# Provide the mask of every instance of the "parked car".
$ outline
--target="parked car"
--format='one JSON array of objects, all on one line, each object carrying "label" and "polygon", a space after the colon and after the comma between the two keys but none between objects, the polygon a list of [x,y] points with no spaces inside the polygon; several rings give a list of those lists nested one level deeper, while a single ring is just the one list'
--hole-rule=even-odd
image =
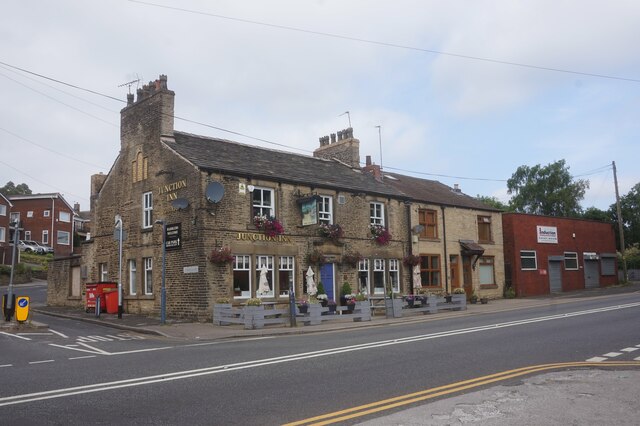
[{"label": "parked car", "polygon": [[45,248],[40,245],[36,242],[31,240],[20,240],[18,246],[21,251],[27,252],[31,252],[39,254],[45,254],[46,251]]},{"label": "parked car", "polygon": [[51,253],[52,255],[54,252],[54,251],[53,247],[47,245],[41,244],[41,245],[45,250],[45,254]]}]

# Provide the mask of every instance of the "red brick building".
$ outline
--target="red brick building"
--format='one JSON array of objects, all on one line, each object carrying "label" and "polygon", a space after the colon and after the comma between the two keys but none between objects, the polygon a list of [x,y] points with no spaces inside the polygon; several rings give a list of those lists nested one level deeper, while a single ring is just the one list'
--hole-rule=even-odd
[{"label": "red brick building", "polygon": [[11,265],[11,243],[10,220],[10,213],[12,205],[8,198],[1,194],[0,195],[0,264],[4,264]]},{"label": "red brick building", "polygon": [[531,296],[612,285],[618,283],[615,233],[611,224],[589,220],[511,213],[504,213],[503,218],[503,230],[506,284],[514,287],[517,296]]},{"label": "red brick building", "polygon": [[53,247],[55,256],[67,256],[73,253],[74,217],[74,210],[59,193],[50,193],[46,194],[16,195],[8,197],[12,204],[10,216],[12,220],[16,218],[20,220],[22,228],[19,239],[24,240],[32,240],[48,246]]}]

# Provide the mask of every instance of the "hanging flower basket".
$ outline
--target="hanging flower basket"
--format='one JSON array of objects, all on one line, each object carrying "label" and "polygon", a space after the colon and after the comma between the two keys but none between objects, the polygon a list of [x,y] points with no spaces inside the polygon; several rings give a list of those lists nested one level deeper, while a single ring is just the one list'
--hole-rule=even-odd
[{"label": "hanging flower basket", "polygon": [[267,236],[272,237],[283,234],[284,230],[282,224],[274,217],[261,216],[259,215],[254,217],[253,221],[256,228],[264,232]]},{"label": "hanging flower basket", "polygon": [[355,252],[356,253],[350,253],[343,255],[342,260],[342,264],[348,266],[352,267],[356,267],[361,260],[363,260],[363,256],[359,253]]},{"label": "hanging flower basket", "polygon": [[219,265],[224,265],[233,262],[235,258],[231,253],[230,248],[226,247],[219,248],[213,248],[208,258],[211,263]]},{"label": "hanging flower basket", "polygon": [[326,259],[326,258],[323,253],[322,253],[317,250],[315,250],[308,254],[306,259],[308,264],[320,264],[325,263]]},{"label": "hanging flower basket", "polygon": [[343,237],[343,230],[339,224],[327,224],[323,223],[319,225],[318,234],[323,237],[333,241],[334,242],[338,242],[339,239]]},{"label": "hanging flower basket", "polygon": [[379,245],[387,245],[390,241],[392,237],[390,233],[384,226],[378,225],[370,225],[370,232],[374,241]]},{"label": "hanging flower basket", "polygon": [[413,267],[419,264],[421,260],[420,256],[416,255],[408,255],[403,258],[403,263],[404,265],[409,267]]}]

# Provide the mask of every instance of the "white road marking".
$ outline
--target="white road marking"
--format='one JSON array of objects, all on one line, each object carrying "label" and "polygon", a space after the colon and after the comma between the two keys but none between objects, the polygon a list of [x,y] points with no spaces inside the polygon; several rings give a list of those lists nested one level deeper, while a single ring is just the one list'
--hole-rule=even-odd
[{"label": "white road marking", "polygon": [[638,358],[634,358],[635,361],[640,361],[640,357],[636,357]]},{"label": "white road marking", "polygon": [[81,359],[94,358],[97,356],[95,355],[89,355],[87,356],[73,357],[67,358],[70,360],[76,360]]},{"label": "white road marking", "polygon": [[34,361],[28,363],[30,364],[34,364],[47,363],[54,362],[54,360],[44,360],[40,361]]},{"label": "white road marking", "polygon": [[[161,374],[110,382],[79,386],[5,397],[0,397],[0,407],[37,401],[118,389],[136,386],[150,385],[155,383],[166,382],[254,368],[261,368],[265,366],[305,360],[376,348],[410,343],[453,336],[492,330],[572,317],[627,308],[640,306],[640,302],[622,305],[529,319],[516,321],[493,325],[481,326],[409,337],[327,349],[243,362]],[[52,346],[65,347],[51,344]]]},{"label": "white road marking", "polygon": [[608,353],[603,355],[603,356],[608,357],[616,357],[622,355],[622,353],[618,352],[610,352]]},{"label": "white road marking", "polygon": [[633,352],[639,349],[640,349],[640,348],[631,347],[627,348],[621,349],[621,351],[626,352]]},{"label": "white road marking", "polygon": [[47,332],[45,333],[37,333],[33,332],[35,333],[16,333],[16,335],[23,336],[27,336],[44,335],[50,335],[52,334]]},{"label": "white road marking", "polygon": [[0,368],[8,367],[12,367],[14,365],[10,364],[3,364],[5,365],[0,365]]},{"label": "white road marking", "polygon": [[25,340],[32,340],[26,337],[20,336],[16,334],[13,334],[5,332],[0,332],[0,334],[3,334],[9,336],[14,337]]},{"label": "white road marking", "polygon": [[585,361],[590,362],[602,362],[607,360],[609,358],[601,357],[595,357],[588,359]]},{"label": "white road marking", "polygon": [[51,332],[56,334],[64,338],[68,338],[69,337],[64,334],[60,332],[56,331],[52,329],[49,329]]}]

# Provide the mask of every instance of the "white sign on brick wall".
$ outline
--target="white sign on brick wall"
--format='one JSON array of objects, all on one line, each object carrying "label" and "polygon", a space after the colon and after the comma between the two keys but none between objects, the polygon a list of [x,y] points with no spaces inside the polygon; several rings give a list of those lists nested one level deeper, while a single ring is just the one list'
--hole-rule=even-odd
[{"label": "white sign on brick wall", "polygon": [[558,240],[557,227],[543,226],[537,226],[537,243],[544,243],[557,244]]},{"label": "white sign on brick wall", "polygon": [[199,272],[199,268],[196,264],[196,266],[187,266],[183,268],[183,273],[187,274],[192,273],[197,273]]}]

